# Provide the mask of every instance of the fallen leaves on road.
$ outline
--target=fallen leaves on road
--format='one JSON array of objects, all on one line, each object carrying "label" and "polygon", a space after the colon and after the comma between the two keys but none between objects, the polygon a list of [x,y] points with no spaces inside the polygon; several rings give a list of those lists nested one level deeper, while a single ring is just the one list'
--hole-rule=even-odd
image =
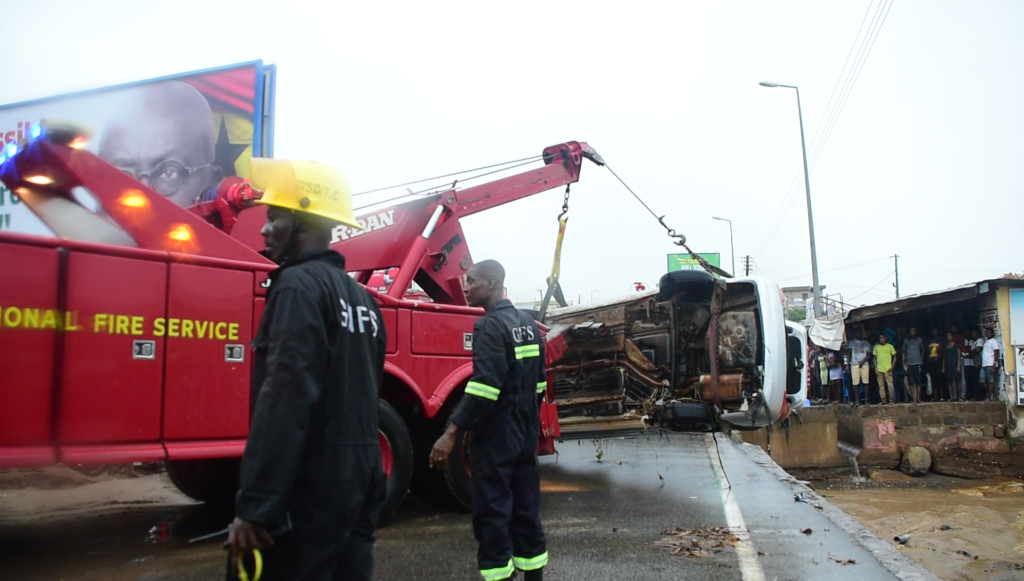
[{"label": "fallen leaves on road", "polygon": [[684,556],[690,558],[704,558],[720,553],[730,547],[735,547],[739,540],[728,528],[704,526],[696,529],[685,530],[678,527],[674,530],[661,532],[667,537],[655,543],[656,546],[671,549],[672,556]]},{"label": "fallen leaves on road", "polygon": [[849,565],[856,564],[855,560],[851,558],[847,559],[841,559],[834,556],[829,553],[828,555],[828,559],[833,561],[842,565]]}]

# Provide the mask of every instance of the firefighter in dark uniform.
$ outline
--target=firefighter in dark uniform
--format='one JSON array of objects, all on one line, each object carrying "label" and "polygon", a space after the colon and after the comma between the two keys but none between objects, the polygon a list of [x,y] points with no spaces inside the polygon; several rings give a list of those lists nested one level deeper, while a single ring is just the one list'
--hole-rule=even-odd
[{"label": "firefighter in dark uniform", "polygon": [[[241,466],[241,480],[229,542],[232,554],[248,556],[253,549],[261,550],[264,580],[371,580],[375,523],[387,489],[378,438],[378,404],[386,347],[385,328],[376,301],[345,272],[345,258],[329,248],[332,228],[339,222],[359,227],[352,213],[351,198],[344,177],[330,166],[311,162],[258,159],[252,159],[252,185],[263,192],[261,203],[268,205],[266,225],[262,229],[268,257],[281,266],[271,273],[265,308],[254,343],[254,406],[249,434]],[[272,537],[290,520],[291,531]]]},{"label": "firefighter in dark uniform", "polygon": [[486,312],[473,326],[473,374],[466,388],[466,395],[453,417],[450,426],[434,445],[430,457],[430,465],[441,469],[446,463],[460,430],[469,430],[469,451],[472,482],[474,535],[478,542],[478,567],[486,581],[512,579],[516,569],[524,571],[526,581],[541,581],[548,554],[539,515],[540,481],[537,452],[540,431],[539,404],[546,390],[545,345],[535,322],[531,316],[515,308],[509,300],[503,298],[505,270],[494,260],[476,263],[467,274],[465,294],[469,305],[483,307]]}]

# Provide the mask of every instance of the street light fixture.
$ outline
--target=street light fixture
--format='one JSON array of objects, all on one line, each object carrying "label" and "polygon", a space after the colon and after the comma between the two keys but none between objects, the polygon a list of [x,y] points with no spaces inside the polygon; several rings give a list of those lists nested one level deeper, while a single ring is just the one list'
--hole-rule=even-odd
[{"label": "street light fixture", "polygon": [[734,278],[736,276],[735,263],[735,258],[733,240],[733,233],[732,224],[731,220],[725,218],[717,217],[713,217],[714,220],[725,221],[729,223],[730,236],[730,254],[732,265],[732,269],[731,273]]},{"label": "street light fixture", "polygon": [[593,296],[598,290],[599,289],[594,289],[596,290],[591,291],[591,295],[590,299],[592,303],[593,301]]},{"label": "street light fixture", "polygon": [[813,217],[809,184],[809,175],[806,151],[806,146],[799,93],[799,87],[780,84],[768,81],[761,81],[759,85],[770,88],[782,87],[795,89],[796,93],[802,145],[806,198],[810,244],[812,276],[812,287],[814,302],[814,310],[816,318],[823,316],[823,308],[819,283],[813,222]]}]

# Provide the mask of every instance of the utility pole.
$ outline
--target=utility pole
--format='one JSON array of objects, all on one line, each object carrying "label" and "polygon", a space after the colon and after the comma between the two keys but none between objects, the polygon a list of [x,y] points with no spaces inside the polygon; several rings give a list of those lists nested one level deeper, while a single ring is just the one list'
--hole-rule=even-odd
[{"label": "utility pole", "polygon": [[745,271],[745,276],[749,276],[750,274],[751,258],[748,254],[742,258]]},{"label": "utility pole", "polygon": [[900,297],[899,287],[898,264],[898,255],[893,255],[895,267],[895,281],[894,285],[895,287],[895,291],[896,299]]},{"label": "utility pole", "polygon": [[802,147],[808,222],[810,245],[811,271],[812,277],[812,288],[814,299],[814,311],[816,317],[822,317],[824,314],[819,283],[812,209],[809,182],[809,176],[802,112],[798,87],[766,81],[762,81],[759,85],[767,87],[778,87],[793,88],[796,93]]}]

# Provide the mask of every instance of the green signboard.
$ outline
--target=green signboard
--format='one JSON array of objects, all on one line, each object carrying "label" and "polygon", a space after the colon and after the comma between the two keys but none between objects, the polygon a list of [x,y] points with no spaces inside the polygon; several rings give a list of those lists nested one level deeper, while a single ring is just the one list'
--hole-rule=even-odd
[{"label": "green signboard", "polygon": [[[668,271],[695,270],[703,270],[697,261],[688,253],[686,254],[668,254]],[[699,256],[715,267],[720,267],[720,253],[698,253]]]}]

